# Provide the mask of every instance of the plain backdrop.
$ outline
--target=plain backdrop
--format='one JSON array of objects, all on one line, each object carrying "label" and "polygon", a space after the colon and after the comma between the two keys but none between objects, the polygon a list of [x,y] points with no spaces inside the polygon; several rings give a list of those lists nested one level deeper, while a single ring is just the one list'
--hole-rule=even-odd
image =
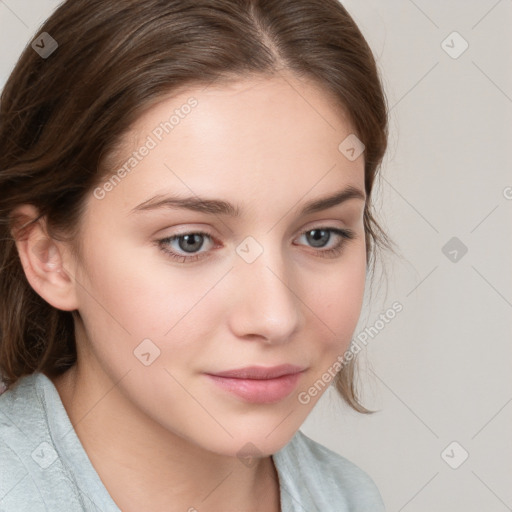
[{"label": "plain backdrop", "polygon": [[[367,345],[360,353],[363,403],[378,412],[369,416],[356,414],[344,406],[330,387],[303,425],[301,431],[361,466],[377,483],[389,512],[500,512],[512,509],[512,278],[512,172],[512,31],[512,0],[385,0],[348,0],[343,2],[372,47],[384,82],[390,110],[390,143],[376,191],[379,219],[400,249],[400,256],[386,255],[383,264],[388,276],[378,271],[371,300],[368,291],[362,315],[353,338],[366,332]],[[0,83],[2,87],[23,48],[36,37],[40,25],[60,3],[52,0],[0,0]],[[403,309],[384,325],[378,318],[397,301]]]}]

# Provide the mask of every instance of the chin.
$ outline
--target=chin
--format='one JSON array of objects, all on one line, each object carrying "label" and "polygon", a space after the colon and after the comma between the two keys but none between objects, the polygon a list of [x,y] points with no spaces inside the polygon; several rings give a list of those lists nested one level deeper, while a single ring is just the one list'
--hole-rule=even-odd
[{"label": "chin", "polygon": [[250,422],[246,416],[241,421],[222,424],[230,434],[223,430],[204,440],[209,444],[205,448],[217,453],[229,456],[240,457],[242,452],[253,452],[254,456],[262,457],[271,455],[285,446],[293,437],[302,423],[292,420],[293,414],[287,417],[289,410],[281,414],[259,419],[256,413]]}]

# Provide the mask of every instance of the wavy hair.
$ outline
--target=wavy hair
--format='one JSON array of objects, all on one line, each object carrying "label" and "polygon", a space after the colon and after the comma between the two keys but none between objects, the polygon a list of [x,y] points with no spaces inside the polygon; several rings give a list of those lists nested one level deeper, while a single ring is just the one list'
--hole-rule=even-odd
[{"label": "wavy hair", "polygon": [[[315,81],[347,112],[355,133],[364,144],[366,202],[364,220],[368,264],[373,268],[377,246],[391,248],[392,243],[375,219],[370,195],[387,146],[388,134],[387,104],[373,54],[353,19],[338,0],[67,0],[45,21],[36,34],[48,33],[59,45],[51,55],[42,58],[29,43],[6,82],[0,100],[0,372],[8,387],[24,375],[40,371],[52,376],[62,373],[76,363],[75,322],[79,312],[58,310],[47,303],[28,285],[14,241],[43,216],[50,236],[70,242],[76,254],[80,254],[78,235],[86,198],[109,171],[108,162],[123,135],[145,110],[176,90],[217,80],[234,80],[250,75],[272,76],[284,69]],[[359,401],[355,383],[357,362],[354,358],[336,375],[335,386],[342,398],[357,412],[370,413]],[[13,215],[14,208],[27,203],[36,206],[40,217],[28,222]]]}]

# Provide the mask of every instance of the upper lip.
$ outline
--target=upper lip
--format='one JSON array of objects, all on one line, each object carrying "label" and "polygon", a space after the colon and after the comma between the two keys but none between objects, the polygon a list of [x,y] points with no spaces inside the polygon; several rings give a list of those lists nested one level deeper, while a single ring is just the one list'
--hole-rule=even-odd
[{"label": "upper lip", "polygon": [[264,380],[276,378],[286,375],[298,373],[304,370],[305,368],[300,366],[288,364],[279,365],[271,367],[259,366],[252,366],[220,372],[211,373],[210,375],[233,378],[244,379],[259,379]]}]

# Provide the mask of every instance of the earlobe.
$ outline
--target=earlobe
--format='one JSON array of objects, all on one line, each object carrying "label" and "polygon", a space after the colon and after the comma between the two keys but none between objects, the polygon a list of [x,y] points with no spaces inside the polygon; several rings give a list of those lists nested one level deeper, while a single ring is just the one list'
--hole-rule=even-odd
[{"label": "earlobe", "polygon": [[[13,229],[13,235],[24,272],[29,283],[36,293],[51,305],[60,310],[71,311],[78,309],[78,303],[75,291],[76,286],[72,268],[66,268],[66,248],[64,244],[53,239],[48,235],[44,218],[38,220],[23,231]],[[17,219],[23,219],[22,225],[38,217],[38,210],[31,205],[23,205],[16,210],[15,215]]]}]

